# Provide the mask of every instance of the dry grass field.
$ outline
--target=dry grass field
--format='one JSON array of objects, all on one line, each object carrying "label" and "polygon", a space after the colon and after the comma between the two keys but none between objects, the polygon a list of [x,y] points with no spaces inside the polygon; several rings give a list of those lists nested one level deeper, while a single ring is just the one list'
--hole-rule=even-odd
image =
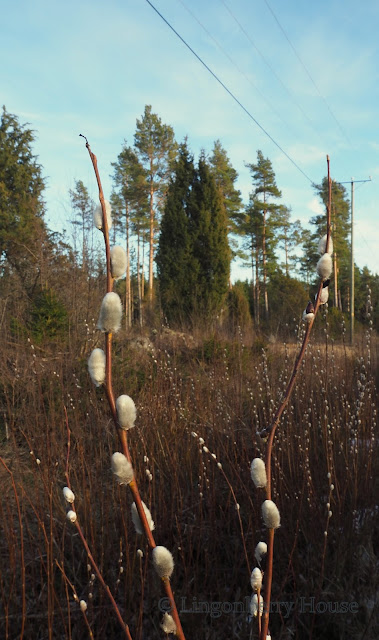
[{"label": "dry grass field", "polygon": [[[78,516],[86,540],[134,640],[165,637],[160,625],[166,603],[144,537],[135,533],[130,511],[131,498],[126,488],[114,483],[110,469],[111,454],[119,448],[103,390],[91,385],[85,361],[100,337],[93,331],[84,345],[39,348],[30,342],[2,344],[0,443],[0,637],[8,640],[83,639],[115,639],[124,637],[105,593],[94,574],[76,529],[67,520],[63,496],[70,430],[69,474]],[[142,497],[152,512],[157,543],[171,549],[176,564],[171,581],[187,640],[217,640],[257,638],[256,620],[249,621],[250,578],[256,543],[265,536],[260,513],[261,498],[250,478],[250,461],[263,453],[263,444],[255,433],[268,423],[281,398],[298,345],[264,344],[244,335],[232,340],[217,333],[193,336],[162,330],[148,336],[128,336],[121,331],[114,344],[114,387],[117,393],[128,393],[139,410],[135,428],[130,433],[129,444]],[[368,330],[353,349],[317,337],[311,340],[293,395],[278,429],[273,452],[273,494],[281,514],[281,526],[276,535],[270,629],[273,640],[375,640],[379,637],[378,496],[378,343]],[[86,600],[89,609],[82,613],[77,600]]]}]

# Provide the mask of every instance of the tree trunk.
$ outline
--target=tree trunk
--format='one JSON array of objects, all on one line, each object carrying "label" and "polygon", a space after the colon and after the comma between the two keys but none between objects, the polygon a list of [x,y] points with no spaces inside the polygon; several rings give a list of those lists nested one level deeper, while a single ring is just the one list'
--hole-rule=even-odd
[{"label": "tree trunk", "polygon": [[263,283],[264,295],[265,313],[266,321],[268,318],[268,302],[267,285],[266,262],[266,215],[268,211],[264,210],[263,223],[263,238],[262,242],[263,256]]},{"label": "tree trunk", "polygon": [[130,328],[132,324],[131,309],[131,290],[130,267],[130,257],[129,234],[129,218],[130,220],[129,211],[129,207],[127,203],[125,203],[126,209],[126,256],[127,260],[126,271],[126,327]]},{"label": "tree trunk", "polygon": [[138,305],[139,323],[142,328],[142,294],[140,268],[140,231],[138,228],[137,237],[137,278],[138,300]]},{"label": "tree trunk", "polygon": [[150,163],[150,169],[151,173],[150,180],[150,227],[149,250],[150,250],[149,255],[149,302],[152,303],[153,297],[153,269],[154,247],[154,190],[153,175],[153,171],[152,160]]},{"label": "tree trunk", "polygon": [[255,317],[256,325],[259,326],[260,322],[260,310],[259,306],[260,302],[260,297],[259,274],[259,260],[258,258],[259,254],[258,247],[256,248],[255,263],[256,274],[255,289]]}]

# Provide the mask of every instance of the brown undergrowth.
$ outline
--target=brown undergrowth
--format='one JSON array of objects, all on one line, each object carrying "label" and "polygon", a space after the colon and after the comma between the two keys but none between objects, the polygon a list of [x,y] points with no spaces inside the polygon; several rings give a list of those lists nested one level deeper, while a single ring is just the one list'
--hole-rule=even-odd
[{"label": "brown undergrowth", "polygon": [[[264,450],[255,433],[268,424],[291,372],[294,356],[293,345],[274,344],[263,349],[248,338],[227,339],[217,333],[207,336],[170,335],[163,330],[140,339],[131,339],[121,332],[114,344],[114,388],[127,391],[136,401],[139,417],[129,443],[144,499],[151,510],[159,537],[172,550],[175,560],[175,594],[186,638],[202,639],[250,638],[251,626],[247,619],[250,593],[248,560],[253,564],[254,549],[262,533],[260,509],[250,477],[250,461]],[[87,621],[95,639],[121,637],[109,603],[92,572],[75,530],[67,523],[62,496],[65,474],[67,439],[64,406],[71,434],[70,476],[81,524],[99,567],[131,629],[133,639],[163,637],[159,625],[165,602],[151,567],[146,541],[135,533],[130,514],[130,496],[112,481],[109,461],[114,449],[114,435],[104,392],[94,388],[87,376],[86,360],[53,347],[37,348],[29,342],[3,345],[1,393],[0,548],[0,638],[89,638],[89,630],[71,587],[88,603]],[[377,638],[378,513],[376,509],[378,462],[377,399],[374,381],[377,374],[377,346],[368,335],[354,351],[332,342],[311,343],[274,446],[272,483],[281,516],[281,530],[275,541],[275,559],[270,627],[273,638],[309,638],[313,627],[313,639]]]}]

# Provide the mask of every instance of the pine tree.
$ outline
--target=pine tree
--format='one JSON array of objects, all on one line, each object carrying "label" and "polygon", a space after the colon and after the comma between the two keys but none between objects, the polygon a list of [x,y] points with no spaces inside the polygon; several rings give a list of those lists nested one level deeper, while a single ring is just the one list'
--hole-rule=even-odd
[{"label": "pine tree", "polygon": [[260,205],[257,200],[251,196],[250,201],[245,210],[245,215],[240,225],[240,229],[245,238],[243,247],[250,257],[250,261],[252,272],[253,294],[253,315],[257,327],[260,323],[260,282],[261,260],[261,255],[263,232],[263,214]]},{"label": "pine tree", "polygon": [[301,259],[297,255],[293,253],[294,249],[300,246],[303,239],[303,229],[300,220],[292,221],[291,218],[291,209],[281,204],[274,215],[272,215],[272,219],[275,229],[276,240],[278,241],[278,247],[284,252],[285,260],[283,266],[287,277],[290,277],[290,271],[294,269],[297,263]]},{"label": "pine tree", "polygon": [[140,322],[142,324],[142,294],[140,276],[140,267],[139,260],[141,229],[147,223],[148,209],[148,192],[147,173],[138,159],[136,152],[125,141],[122,150],[118,156],[117,162],[111,164],[114,169],[113,178],[116,191],[112,196],[112,200],[116,214],[116,219],[119,223],[119,228],[124,227],[127,259],[126,284],[126,302],[125,306],[127,326],[132,326],[132,306],[130,260],[130,235],[133,228],[136,232],[138,252],[137,279],[138,285],[138,302]]},{"label": "pine tree", "polygon": [[[350,206],[345,187],[339,183],[332,181],[332,201],[331,214],[332,232],[334,252],[333,256],[334,304],[337,308],[347,310],[349,295],[349,276],[350,242],[349,238],[350,230]],[[315,237],[316,247],[319,238],[326,233],[325,224],[325,214],[321,214],[313,217],[310,221],[316,228]],[[315,185],[316,192],[319,196],[326,208],[328,201],[328,179],[325,177],[320,185]],[[340,285],[340,281],[346,285],[342,287]]]},{"label": "pine tree", "polygon": [[192,156],[190,155],[186,141],[179,148],[178,158],[175,163],[173,176],[169,185],[164,211],[162,218],[158,249],[156,258],[162,307],[167,318],[171,321],[183,321],[188,313],[187,303],[190,295],[189,276],[192,246],[188,221],[188,205],[190,190],[193,183],[195,170]]},{"label": "pine tree", "polygon": [[149,218],[150,222],[149,235],[149,301],[153,300],[153,277],[154,243],[158,220],[158,215],[162,207],[176,150],[173,127],[163,124],[157,114],[152,113],[150,105],[146,105],[141,121],[137,119],[136,133],[134,137],[135,145],[140,161],[146,170],[149,189]]},{"label": "pine tree", "polygon": [[258,149],[257,156],[257,163],[245,165],[250,169],[252,177],[254,189],[251,198],[254,204],[254,210],[262,212],[262,261],[264,301],[266,320],[268,316],[267,272],[267,258],[269,250],[273,255],[273,248],[272,244],[275,237],[273,227],[270,220],[271,215],[277,211],[277,205],[270,201],[274,198],[276,199],[281,197],[281,192],[276,185],[275,174],[272,167],[271,161],[263,156],[262,152]]},{"label": "pine tree", "polygon": [[89,236],[93,228],[93,215],[95,204],[90,197],[87,189],[81,180],[75,181],[75,189],[69,191],[71,201],[71,205],[76,217],[71,223],[81,228],[82,244],[82,267],[86,269],[90,267],[89,262],[89,249],[88,244]]}]

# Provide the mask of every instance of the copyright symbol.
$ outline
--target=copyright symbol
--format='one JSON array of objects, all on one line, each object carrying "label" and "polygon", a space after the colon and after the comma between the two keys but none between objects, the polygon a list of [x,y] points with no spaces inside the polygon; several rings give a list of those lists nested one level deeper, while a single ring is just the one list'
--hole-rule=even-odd
[{"label": "copyright symbol", "polygon": [[158,604],[160,612],[166,612],[171,610],[171,607],[169,598],[165,597],[160,599]]}]

